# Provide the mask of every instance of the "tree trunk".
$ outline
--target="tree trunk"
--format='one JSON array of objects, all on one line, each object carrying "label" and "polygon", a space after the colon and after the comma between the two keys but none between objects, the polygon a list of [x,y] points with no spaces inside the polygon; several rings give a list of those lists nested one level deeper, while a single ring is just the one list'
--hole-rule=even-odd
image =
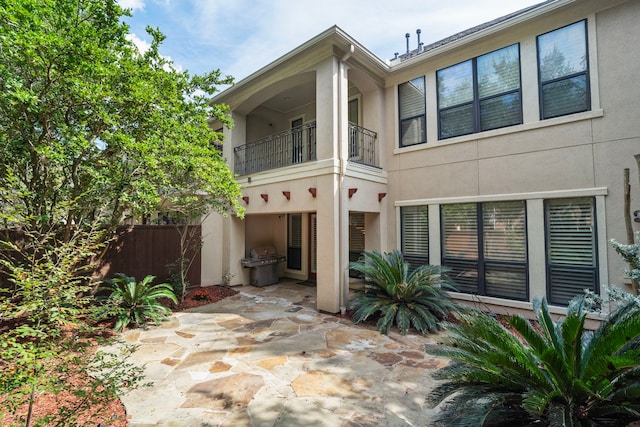
[{"label": "tree trunk", "polygon": [[624,171],[624,217],[626,229],[626,236],[627,244],[634,244],[634,236],[632,224],[631,213],[631,193],[630,176],[630,172],[629,168],[625,168]]}]

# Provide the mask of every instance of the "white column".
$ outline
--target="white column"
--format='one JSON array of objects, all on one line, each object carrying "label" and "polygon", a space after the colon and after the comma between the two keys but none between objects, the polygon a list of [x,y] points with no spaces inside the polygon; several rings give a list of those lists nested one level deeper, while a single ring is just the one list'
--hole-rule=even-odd
[{"label": "white column", "polygon": [[347,92],[340,94],[343,85],[340,83],[343,78],[337,58],[332,57],[319,65],[316,71],[316,109],[317,131],[317,159],[338,159],[337,166],[333,173],[318,178],[317,185],[317,308],[322,311],[335,313],[339,311],[347,273],[341,271],[343,265],[347,266],[343,258],[348,256],[348,245],[345,253],[343,239],[348,239],[348,230],[345,237],[343,222],[349,220],[344,218],[341,184],[341,172],[339,138],[340,109],[338,104],[344,96],[344,112],[346,117]]},{"label": "white column", "polygon": [[202,233],[201,264],[201,286],[209,286],[219,284],[223,273],[223,255],[224,251],[223,242],[223,219],[218,213],[210,213],[204,220],[201,227]]}]

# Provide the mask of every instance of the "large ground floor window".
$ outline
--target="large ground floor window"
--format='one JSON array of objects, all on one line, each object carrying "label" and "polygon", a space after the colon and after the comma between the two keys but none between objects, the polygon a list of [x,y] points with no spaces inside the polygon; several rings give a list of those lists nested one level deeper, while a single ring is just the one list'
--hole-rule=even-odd
[{"label": "large ground floor window", "polygon": [[524,201],[508,201],[504,202],[472,203],[441,205],[441,214],[442,264],[449,269],[449,275],[454,281],[459,292],[521,300],[528,300],[527,240],[526,231],[526,206]]},{"label": "large ground floor window", "polygon": [[410,205],[398,201],[399,236],[398,243],[407,261],[414,267],[429,263],[443,265],[460,293],[522,301],[545,297],[550,304],[563,306],[576,296],[582,295],[587,290],[599,293],[599,283],[606,281],[606,267],[600,268],[606,243],[606,233],[603,213],[606,188],[594,188],[547,193],[501,194],[499,202],[486,196],[411,200]]}]

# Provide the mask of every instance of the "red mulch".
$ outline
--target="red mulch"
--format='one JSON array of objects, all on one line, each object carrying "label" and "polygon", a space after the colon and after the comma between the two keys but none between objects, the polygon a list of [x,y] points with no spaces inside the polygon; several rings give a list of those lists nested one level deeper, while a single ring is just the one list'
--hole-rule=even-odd
[{"label": "red mulch", "polygon": [[[100,408],[96,415],[91,415],[97,408],[88,408],[92,411],[78,416],[78,425],[112,427],[128,427],[126,411],[120,400],[116,398],[107,404],[104,408]],[[177,306],[172,308],[173,311],[179,311],[204,305],[219,301],[224,298],[237,294],[235,290],[222,286],[210,286],[212,287],[192,288],[186,295],[184,301]],[[71,406],[77,398],[68,392],[63,392],[56,395],[49,393],[44,393],[37,396],[34,407],[33,420],[53,412],[62,405]],[[18,416],[26,416],[27,408],[26,406],[16,415],[8,414],[6,418],[0,418],[0,426],[25,425],[18,422]],[[64,381],[68,383],[82,384],[88,379],[78,376],[74,376]],[[7,409],[4,404],[4,396],[0,395],[0,413]]]},{"label": "red mulch", "polygon": [[184,301],[179,303],[177,307],[173,308],[173,311],[180,311],[213,303],[230,296],[236,295],[238,292],[226,286],[210,286],[208,287],[198,287],[190,289],[185,296]]}]

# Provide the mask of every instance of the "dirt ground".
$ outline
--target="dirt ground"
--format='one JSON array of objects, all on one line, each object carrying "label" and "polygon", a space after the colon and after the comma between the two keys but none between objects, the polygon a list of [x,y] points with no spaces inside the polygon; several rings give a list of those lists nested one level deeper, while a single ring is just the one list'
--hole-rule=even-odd
[{"label": "dirt ground", "polygon": [[[91,408],[85,413],[78,414],[78,425],[109,427],[128,427],[126,410],[120,400],[116,398],[111,401],[105,406],[101,408]],[[173,311],[179,311],[212,303],[236,294],[237,292],[230,288],[222,286],[210,286],[212,287],[194,288],[189,291],[182,302],[176,307],[172,308]],[[42,393],[37,396],[34,405],[33,420],[49,414],[55,413],[56,409],[64,405],[69,407],[80,400],[69,392],[63,392],[56,395],[51,393]],[[20,422],[20,418],[26,417],[27,407],[25,406],[14,415],[10,415],[5,418],[0,418],[0,426],[24,425],[24,422]],[[85,377],[73,376],[65,380],[67,384],[73,384],[80,386],[89,380]],[[0,397],[0,408],[7,409],[4,395]]]}]

